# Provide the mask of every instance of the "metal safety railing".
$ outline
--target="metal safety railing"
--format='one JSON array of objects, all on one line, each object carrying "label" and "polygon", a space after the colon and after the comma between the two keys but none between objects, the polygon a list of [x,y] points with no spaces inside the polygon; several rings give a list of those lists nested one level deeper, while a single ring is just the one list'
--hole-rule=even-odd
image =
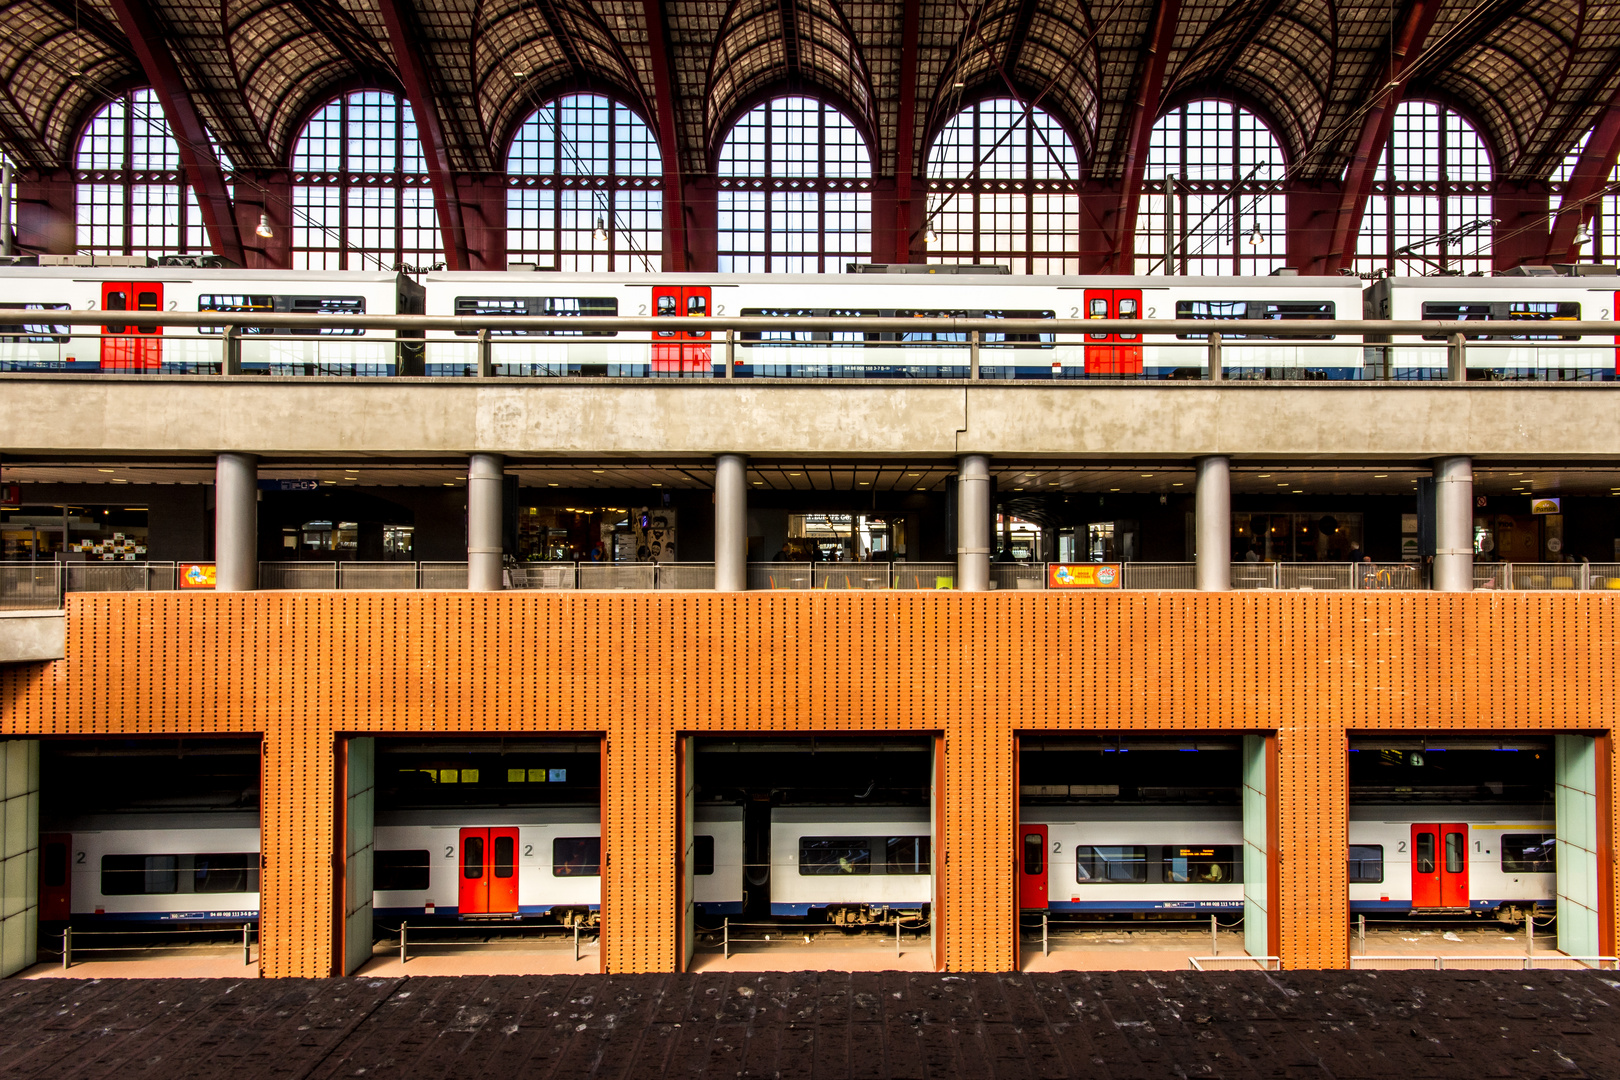
[{"label": "metal safety railing", "polygon": [[1245,970],[1254,969],[1272,971],[1281,969],[1280,956],[1253,956],[1246,953],[1221,956],[1193,956],[1188,958],[1191,970],[1199,971],[1222,970]]},{"label": "metal safety railing", "polygon": [[[85,930],[66,926],[61,933],[60,961],[62,970],[68,970],[73,966],[75,955],[90,953],[109,953],[130,954],[161,948],[206,948],[210,943],[185,944],[185,936],[207,935],[216,939],[233,930],[229,927],[170,927],[158,930]],[[241,928],[241,946],[244,967],[253,964],[252,949],[257,931],[255,923],[242,923]],[[127,944],[84,944],[90,942],[112,940],[126,942],[133,938],[159,938],[164,940],[145,945]],[[41,946],[42,953],[51,951]]]},{"label": "metal safety railing", "polygon": [[1349,959],[1351,969],[1390,970],[1525,970],[1558,969],[1617,970],[1616,958],[1612,956],[1573,956],[1556,953],[1544,953],[1536,955],[1504,954],[1405,955],[1401,954],[1375,955],[1352,954]]},{"label": "metal safety railing", "polygon": [[[98,563],[0,562],[0,610],[59,609],[65,593],[163,591],[180,589],[182,563]],[[465,590],[468,586],[467,562],[327,562],[281,561],[259,563],[258,588],[265,590],[339,591]],[[958,587],[955,562],[838,563],[773,562],[747,564],[748,590],[950,590]],[[642,590],[701,591],[715,588],[714,563],[634,563],[550,562],[509,565],[503,572],[503,588],[518,590]],[[1429,587],[1422,567],[1414,563],[1238,563],[1230,564],[1228,584],[1234,590],[1415,591]],[[1475,563],[1474,589],[1513,591],[1620,591],[1620,563]],[[1189,562],[1132,562],[1120,564],[1117,578],[1101,587],[1138,591],[1197,589],[1196,564]],[[1098,564],[991,563],[989,586],[994,591],[1040,591],[1065,588],[1061,581],[1054,583],[1054,567]]]},{"label": "metal safety railing", "polygon": [[[733,379],[741,378],[1017,380],[1054,379],[1359,382],[1402,381],[1615,382],[1620,376],[1614,351],[1620,322],[1316,320],[1282,329],[1270,320],[901,318],[861,317],[782,318],[721,316],[681,320],[678,340],[669,320],[643,316],[550,316],[522,317],[121,311],[116,333],[105,329],[106,312],[54,311],[40,314],[51,329],[0,347],[0,372],[27,374],[72,371],[151,376],[297,376],[478,378]],[[132,335],[128,328],[163,327],[163,334]]]},{"label": "metal safety railing", "polygon": [[[734,922],[729,917],[724,920],[720,931],[722,958],[729,960],[734,947],[741,945],[781,945],[791,940],[799,939],[808,945],[813,939],[812,934],[847,933],[846,929],[838,926],[817,925],[812,927],[795,927],[776,922],[766,923],[752,923]],[[895,956],[902,957],[904,944],[903,934],[905,930],[916,930],[919,943],[926,943],[925,935],[931,932],[931,920],[921,919],[911,922],[898,917],[892,924]],[[733,930],[752,931],[770,931],[757,937],[737,936]],[[855,930],[870,930],[875,928],[863,927]]]},{"label": "metal safety railing", "polygon": [[[596,931],[583,929],[577,922],[572,926],[544,923],[529,923],[519,924],[443,923],[417,924],[414,930],[408,922],[402,922],[398,928],[379,926],[381,930],[396,934],[399,961],[403,966],[410,958],[410,951],[437,948],[465,949],[504,944],[514,939],[543,939],[554,934],[566,941],[571,938],[574,961],[582,959],[582,951]],[[494,941],[474,941],[455,937],[456,933],[489,935],[497,929],[501,935]],[[435,934],[451,935],[450,939],[434,939]]]}]

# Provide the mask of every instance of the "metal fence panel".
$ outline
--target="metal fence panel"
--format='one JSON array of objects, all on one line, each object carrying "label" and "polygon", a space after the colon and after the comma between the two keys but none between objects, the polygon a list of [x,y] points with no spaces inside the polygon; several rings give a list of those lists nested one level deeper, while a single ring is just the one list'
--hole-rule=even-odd
[{"label": "metal fence panel", "polygon": [[896,562],[891,566],[892,588],[905,590],[926,589],[950,589],[955,588],[956,564],[952,562]]},{"label": "metal fence panel", "polygon": [[1354,587],[1361,590],[1417,590],[1423,587],[1421,566],[1414,563],[1364,563],[1354,564]]},{"label": "metal fence panel", "polygon": [[656,563],[643,563],[603,564],[581,563],[578,567],[578,588],[592,590],[621,589],[634,589],[653,590],[656,586]]},{"label": "metal fence panel", "polygon": [[337,563],[331,562],[260,562],[259,567],[259,588],[264,589],[317,590],[332,590],[337,588]]},{"label": "metal fence panel", "polygon": [[64,588],[66,592],[103,592],[170,591],[176,589],[176,564],[169,562],[87,562],[62,564],[65,572]]},{"label": "metal fence panel", "polygon": [[54,562],[0,564],[0,610],[20,610],[53,609],[61,607],[62,591],[61,564]]},{"label": "metal fence panel", "polygon": [[1583,565],[1578,563],[1507,563],[1511,589],[1517,590],[1574,590],[1582,588],[1585,573]]},{"label": "metal fence panel", "polygon": [[1047,576],[1046,565],[1042,563],[1021,564],[1017,563],[1000,563],[992,562],[990,568],[990,580],[992,588],[999,590],[1040,590],[1045,588]]},{"label": "metal fence panel", "polygon": [[512,568],[510,572],[510,586],[515,589],[572,590],[576,588],[576,565],[571,562],[525,563]]},{"label": "metal fence panel", "polygon": [[468,564],[464,562],[423,562],[418,565],[418,588],[434,590],[464,590],[468,588]]},{"label": "metal fence panel", "polygon": [[1347,590],[1352,588],[1355,580],[1353,563],[1279,563],[1277,567],[1277,580],[1279,588],[1290,590]]},{"label": "metal fence panel", "polygon": [[417,588],[417,565],[413,562],[343,562],[338,564],[337,584],[339,589],[354,590],[413,590]]},{"label": "metal fence panel", "polygon": [[1587,588],[1594,589],[1620,590],[1620,563],[1593,563],[1588,567],[1587,582]]},{"label": "metal fence panel", "polygon": [[713,563],[661,563],[657,565],[657,588],[663,590],[712,590],[715,585],[715,571]]},{"label": "metal fence panel", "polygon": [[889,566],[885,563],[813,563],[813,587],[820,589],[846,589],[879,590],[887,589],[889,585]]},{"label": "metal fence panel", "polygon": [[1240,562],[1231,564],[1230,573],[1230,588],[1238,590],[1263,589],[1274,589],[1278,587],[1278,578],[1277,563],[1258,563]]},{"label": "metal fence panel", "polygon": [[747,585],[749,590],[793,590],[808,589],[812,587],[812,564],[807,562],[753,562],[748,564],[748,574]]},{"label": "metal fence panel", "polygon": [[1488,589],[1501,590],[1509,587],[1509,565],[1505,563],[1483,563],[1476,561],[1473,565],[1473,589]]},{"label": "metal fence panel", "polygon": [[1196,590],[1196,564],[1191,562],[1167,563],[1129,562],[1123,564],[1122,588],[1133,590]]}]

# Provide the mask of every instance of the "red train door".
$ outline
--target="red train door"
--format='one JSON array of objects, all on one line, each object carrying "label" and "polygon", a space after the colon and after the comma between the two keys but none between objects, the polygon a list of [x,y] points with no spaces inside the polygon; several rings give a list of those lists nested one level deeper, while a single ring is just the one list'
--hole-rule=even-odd
[{"label": "red train door", "polygon": [[[652,369],[655,374],[710,374],[711,350],[708,332],[703,330],[658,331],[652,349]],[[711,288],[704,286],[655,286],[653,290],[654,315],[660,317],[707,318],[711,310]]]},{"label": "red train door", "polygon": [[1411,825],[1412,887],[1412,907],[1417,908],[1466,908],[1469,903],[1468,874],[1468,826],[1464,824],[1425,824]]},{"label": "red train door", "polygon": [[[1138,374],[1142,373],[1142,348],[1139,334],[1087,334],[1085,351],[1087,374],[1105,375]],[[1142,292],[1138,289],[1086,289],[1084,293],[1085,317],[1089,319],[1121,318],[1126,319],[1140,318],[1142,313]]]},{"label": "red train door", "polygon": [[1048,827],[1044,825],[1022,825],[1019,834],[1019,895],[1021,908],[1043,910],[1048,907],[1048,880],[1047,851]]},{"label": "red train door", "polygon": [[460,864],[458,910],[461,915],[514,914],[518,911],[517,828],[462,828],[460,832]]},{"label": "red train door", "polygon": [[[161,361],[161,327],[152,326],[138,327],[132,325],[112,323],[103,326],[104,337],[101,344],[101,364],[104,369],[117,370],[157,369]],[[141,311],[163,311],[163,284],[159,282],[104,282],[102,286],[102,308],[104,312]]]},{"label": "red train door", "polygon": [[71,915],[71,879],[72,839],[70,834],[46,834],[41,836],[41,870],[39,919],[43,922],[67,922]]}]

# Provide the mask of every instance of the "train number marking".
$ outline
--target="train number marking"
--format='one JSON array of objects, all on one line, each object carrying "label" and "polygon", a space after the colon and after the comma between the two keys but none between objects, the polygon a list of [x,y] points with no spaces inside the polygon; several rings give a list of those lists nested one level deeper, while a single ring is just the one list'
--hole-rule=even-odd
[{"label": "train number marking", "polygon": [[524,857],[529,858],[533,856],[533,844],[526,844],[524,847]]},{"label": "train number marking", "polygon": [[85,864],[86,860],[86,854],[83,850],[76,853],[77,856],[75,862],[76,864],[81,865]]},{"label": "train number marking", "polygon": [[96,302],[94,299],[87,301],[85,310],[90,311],[96,310]]},{"label": "train number marking", "polygon": [[725,304],[716,304],[714,314],[717,316],[722,316],[725,312]]},{"label": "train number marking", "polygon": [[638,315],[643,316],[647,315],[647,306],[644,304],[638,306]]},{"label": "train number marking", "polygon": [[454,858],[454,849],[453,845],[446,845],[444,858]]},{"label": "train number marking", "polygon": [[1078,306],[1072,306],[1071,310],[1070,319],[1079,318],[1079,310]]},{"label": "train number marking", "polygon": [[1054,854],[1062,854],[1061,841],[1053,841],[1052,852]]},{"label": "train number marking", "polygon": [[1149,307],[1147,311],[1147,318],[1156,318],[1156,307]]},{"label": "train number marking", "polygon": [[1407,850],[1407,841],[1402,840],[1397,843],[1397,851],[1404,854]]}]

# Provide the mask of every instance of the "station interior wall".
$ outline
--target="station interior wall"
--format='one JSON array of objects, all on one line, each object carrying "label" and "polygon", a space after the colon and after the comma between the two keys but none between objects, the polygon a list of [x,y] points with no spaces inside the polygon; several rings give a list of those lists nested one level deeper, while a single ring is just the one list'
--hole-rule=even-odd
[{"label": "station interior wall", "polygon": [[28,739],[0,740],[0,978],[16,973],[34,962],[37,950],[40,856],[39,824],[40,810],[40,749],[38,740]]},{"label": "station interior wall", "polygon": [[1600,883],[1599,946],[1613,948],[1614,737],[1620,702],[1620,603],[1607,593],[1260,593],[742,593],[535,594],[239,593],[70,595],[66,660],[0,669],[0,737],[263,734],[262,973],[268,976],[327,976],[344,962],[336,909],[345,788],[340,782],[340,737],[398,733],[588,732],[603,736],[603,963],[610,972],[671,971],[679,965],[677,740],[688,733],[942,732],[936,941],[944,969],[1006,971],[1016,965],[1018,733],[1212,730],[1272,736],[1276,779],[1264,792],[1276,823],[1276,889],[1266,897],[1285,967],[1347,966],[1347,735],[1353,731],[1548,731],[1602,736],[1593,800]]},{"label": "station interior wall", "polygon": [[[364,561],[384,560],[381,524],[414,525],[414,548],[409,561],[464,561],[466,556],[466,487],[347,485],[310,492],[262,491],[259,503],[259,555],[269,562],[301,557],[283,546],[283,531],[313,520],[360,520],[360,548],[351,557]],[[769,561],[785,544],[790,513],[878,513],[906,519],[907,559],[936,562],[954,557],[950,500],[941,493],[882,493],[877,497],[843,491],[789,492],[753,490],[749,497],[748,535],[751,561]],[[187,561],[213,558],[213,488],[206,484],[29,484],[22,491],[28,504],[143,505],[149,507],[148,560]],[[1193,496],[1124,492],[1071,495],[1042,507],[1042,518],[1082,531],[1091,523],[1126,521],[1137,523],[1137,560],[1172,562],[1192,559],[1189,523],[1194,510]],[[1417,510],[1414,497],[1393,495],[1236,495],[1232,499],[1232,513],[1362,514],[1364,552],[1376,562],[1400,562],[1401,518]],[[1564,498],[1562,528],[1565,554],[1595,562],[1615,562],[1620,533],[1620,499],[1579,496]],[[670,505],[679,513],[680,561],[712,562],[714,546],[712,493],[705,489],[667,489]],[[659,505],[665,490],[519,488],[518,506],[595,508]],[[1526,499],[1489,496],[1476,515],[1525,514]],[[1020,496],[1002,491],[1009,513],[1020,515]],[[305,553],[302,557],[330,561],[330,554]],[[1234,558],[1241,557],[1242,545],[1234,539]]]}]

